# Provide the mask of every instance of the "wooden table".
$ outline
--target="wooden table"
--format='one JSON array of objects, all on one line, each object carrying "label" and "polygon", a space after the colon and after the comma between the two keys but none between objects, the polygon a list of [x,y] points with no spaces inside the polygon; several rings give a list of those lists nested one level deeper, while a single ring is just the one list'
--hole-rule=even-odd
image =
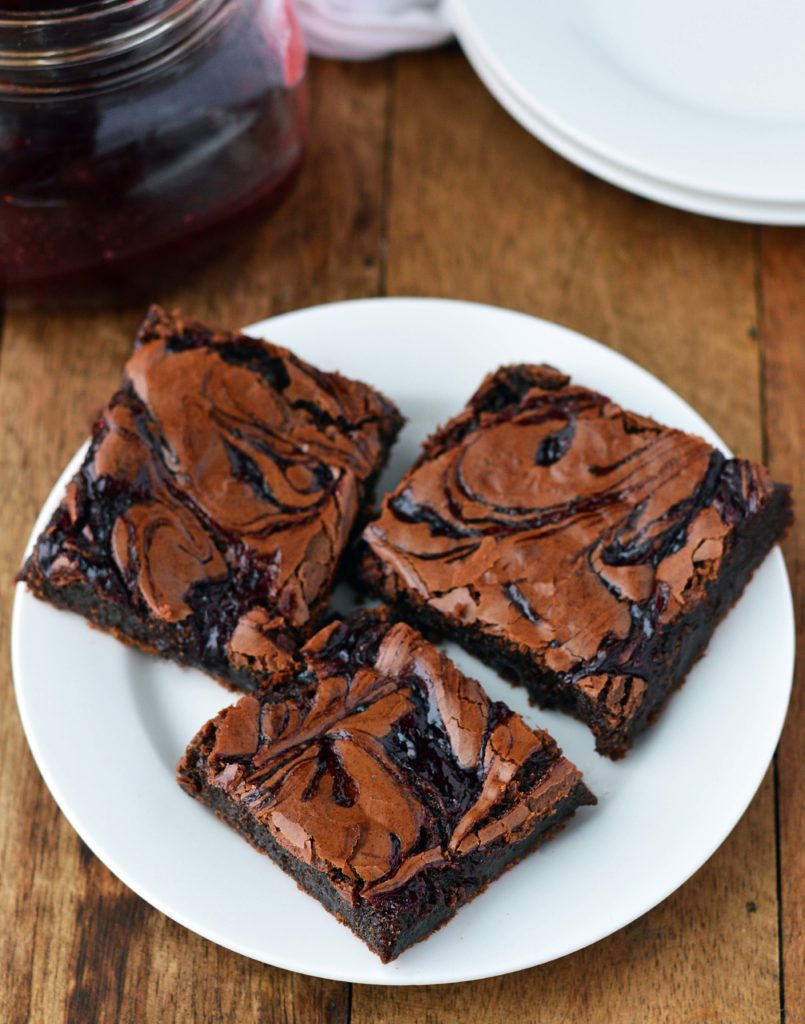
[{"label": "wooden table", "polygon": [[[613,189],[567,163],[526,134],[490,98],[456,49],[359,66],[313,63],[311,145],[300,184],[290,202],[246,241],[178,286],[155,283],[149,295],[125,294],[100,311],[7,307],[3,323],[0,374],[2,504],[0,538],[4,658],[0,715],[2,855],[0,1020],[7,1022],[274,1022],[378,1024],[397,1022],[707,1022],[805,1022],[805,687],[801,669],[780,751],[751,807],[718,853],[682,888],[652,912],[598,945],[551,964],[507,977],[455,987],[384,989],[320,981],[253,963],[191,934],[138,899],[89,852],[63,818],[41,780],[23,738],[14,702],[7,649],[14,574],[37,509],[87,431],[91,416],[111,393],[148,298],[231,326],[298,307],[358,296],[421,294],[463,298],[513,307],[578,329],[631,356],[690,401],[737,451],[768,462],[774,474],[805,495],[802,405],[805,388],[805,232],[730,224],[677,212]],[[786,552],[799,611],[800,643],[805,609],[805,527],[789,536]]]}]

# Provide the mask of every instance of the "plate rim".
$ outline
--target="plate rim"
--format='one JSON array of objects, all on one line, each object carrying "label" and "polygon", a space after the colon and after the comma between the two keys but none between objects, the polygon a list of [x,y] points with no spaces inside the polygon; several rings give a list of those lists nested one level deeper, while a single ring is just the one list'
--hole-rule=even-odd
[{"label": "plate rim", "polygon": [[[565,114],[552,109],[532,93],[504,63],[503,59],[476,24],[476,16],[471,9],[476,0],[447,0],[449,15],[457,38],[463,48],[467,45],[473,46],[508,89],[529,112],[533,111],[548,126],[585,151],[642,178],[705,196],[711,196],[729,201],[753,204],[761,203],[775,206],[805,205],[805,192],[799,195],[778,194],[771,196],[730,187],[714,190],[702,184],[679,180],[670,175],[663,175],[656,170],[647,169],[634,159],[622,159],[609,143],[589,135],[586,130],[575,129]],[[802,223],[778,220],[769,223]]]},{"label": "plate rim", "polygon": [[639,172],[585,146],[550,123],[529,107],[513,92],[473,43],[462,40],[463,51],[474,71],[496,101],[526,131],[564,159],[611,185],[627,192],[685,212],[731,221],[758,225],[805,226],[805,203],[763,202],[756,200],[743,200],[692,189]]},{"label": "plate rim", "polygon": [[[110,871],[142,899],[180,925],[210,941],[262,963],[323,979],[361,984],[408,985],[435,985],[460,983],[505,975],[559,959],[596,943],[621,929],[655,907],[688,881],[712,856],[739,823],[760,787],[779,740],[790,700],[796,645],[793,602],[789,576],[779,546],[775,547],[765,561],[777,560],[787,596],[785,612],[791,638],[790,649],[786,660],[788,685],[778,722],[774,722],[775,743],[755,784],[749,789],[738,814],[704,856],[697,853],[695,866],[680,880],[676,878],[635,915],[628,911],[626,918],[608,926],[593,938],[567,944],[549,957],[535,962],[526,955],[503,970],[470,972],[463,975],[424,980],[400,975],[391,970],[381,980],[359,972],[317,967],[315,972],[292,961],[274,957],[270,961],[212,928],[203,927],[182,911],[178,911],[137,881],[126,867],[105,852],[103,844],[77,820],[47,762],[46,753],[41,749],[30,718],[22,681],[24,675],[21,634],[25,601],[37,601],[23,585],[16,588],[13,605],[11,631],[11,656],[14,692],[26,739],[38,769],[58,807],[76,833]],[[405,296],[343,300],[294,310],[256,322],[242,330],[263,336],[267,324],[337,307],[346,308],[369,304],[376,306],[393,304],[457,306],[478,308],[524,319],[574,337],[605,351],[607,358],[614,357],[650,379],[678,402],[730,453],[716,433],[696,410],[663,381],[623,354],[570,328],[508,308],[463,300]],[[83,457],[86,441],[73,456],[55,483],[39,512],[25,548],[25,558],[60,496],[64,485]]]}]

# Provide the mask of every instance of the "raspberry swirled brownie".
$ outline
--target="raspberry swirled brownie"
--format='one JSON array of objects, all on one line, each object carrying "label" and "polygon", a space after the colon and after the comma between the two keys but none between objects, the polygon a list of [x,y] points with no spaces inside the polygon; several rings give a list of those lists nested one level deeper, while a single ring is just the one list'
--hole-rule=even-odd
[{"label": "raspberry swirled brownie", "polygon": [[304,672],[243,698],[207,724],[192,741],[178,767],[178,781],[284,869],[387,962],[443,924],[496,877],[564,825],[579,806],[596,803],[576,767],[566,759],[548,733],[532,729],[503,703],[490,701],[478,683],[464,676],[446,656],[408,625],[393,622],[382,609],[357,612],[324,628],[303,648]]},{"label": "raspberry swirled brownie", "polygon": [[741,459],[729,459],[705,441],[630,412],[548,366],[513,365],[488,376],[463,411],[428,439],[420,456],[362,534],[360,575],[372,591],[392,603],[401,616],[427,631],[455,639],[513,681],[524,684],[538,704],[572,712],[594,731],[599,753],[620,757],[658,712],[703,651],[715,627],[791,520],[790,488],[774,483],[764,467]]},{"label": "raspberry swirled brownie", "polygon": [[291,665],[298,643],[314,630],[329,596],[336,566],[403,420],[392,403],[368,385],[316,369],[279,346],[168,314],[154,306],[140,329],[122,384],[96,422],[86,457],[19,575],[36,596],[78,613],[131,645],[204,670],[235,688],[254,689],[268,676]]}]

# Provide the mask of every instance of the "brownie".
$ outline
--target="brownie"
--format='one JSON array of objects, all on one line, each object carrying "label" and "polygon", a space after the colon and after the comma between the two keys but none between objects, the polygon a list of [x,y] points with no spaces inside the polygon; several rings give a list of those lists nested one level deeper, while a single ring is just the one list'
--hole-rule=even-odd
[{"label": "brownie", "polygon": [[94,624],[145,651],[200,668],[234,687],[252,691],[273,673],[291,665],[298,645],[315,630],[329,595],[336,566],[403,420],[393,404],[374,389],[335,373],[323,373],[283,348],[236,333],[217,329],[153,307],[146,317],[125,370],[123,384],[96,421],[86,457],[19,575],[36,596],[84,615]]},{"label": "brownie", "polygon": [[387,962],[434,931],[497,876],[557,830],[582,805],[597,802],[548,733],[532,729],[503,703],[491,702],[480,687],[419,633],[377,609],[355,613],[322,629],[303,649],[304,669],[293,682],[288,676],[222,711],[194,737],[178,767],[178,782],[271,858]]},{"label": "brownie", "polygon": [[398,614],[432,634],[452,637],[511,680],[523,684],[539,705],[567,710],[592,728],[599,753],[621,757],[682,681],[752,573],[791,522],[790,488],[774,483],[764,467],[741,459],[729,459],[703,440],[635,414],[548,366],[512,365],[487,376],[464,410],[427,440],[421,454],[362,535],[359,574],[374,592],[393,603]]}]

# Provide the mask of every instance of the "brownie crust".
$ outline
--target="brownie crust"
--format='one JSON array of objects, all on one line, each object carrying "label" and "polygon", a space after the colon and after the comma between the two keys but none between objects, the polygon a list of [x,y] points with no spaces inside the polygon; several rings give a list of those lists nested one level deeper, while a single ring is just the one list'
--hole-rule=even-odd
[{"label": "brownie crust", "polygon": [[726,457],[702,440],[628,412],[548,366],[506,366],[487,378],[465,409],[431,438],[396,490],[385,498],[378,519],[364,530],[358,556],[360,580],[428,634],[453,638],[511,680],[525,685],[534,701],[575,714],[594,731],[598,752],[618,758],[655,717],[705,648],[713,630],[791,520],[790,488],[774,483],[761,465]]},{"label": "brownie crust", "polygon": [[297,693],[272,687],[223,711],[194,738],[178,768],[178,782],[283,868],[387,962],[443,924],[499,874],[560,828],[579,806],[596,802],[580,775],[547,733],[532,730],[502,703],[490,701],[476,682],[463,676],[449,659],[409,626],[392,622],[383,610],[361,611],[320,631],[304,648],[305,669],[296,677]]},{"label": "brownie crust", "polygon": [[298,644],[314,631],[329,597],[335,570],[403,421],[393,404],[373,388],[335,373],[324,373],[276,345],[181,318],[153,307],[141,328],[121,386],[95,423],[87,456],[19,575],[36,596],[85,616],[94,624],[144,651],[201,668],[234,687],[253,691],[264,679],[293,666]]}]

